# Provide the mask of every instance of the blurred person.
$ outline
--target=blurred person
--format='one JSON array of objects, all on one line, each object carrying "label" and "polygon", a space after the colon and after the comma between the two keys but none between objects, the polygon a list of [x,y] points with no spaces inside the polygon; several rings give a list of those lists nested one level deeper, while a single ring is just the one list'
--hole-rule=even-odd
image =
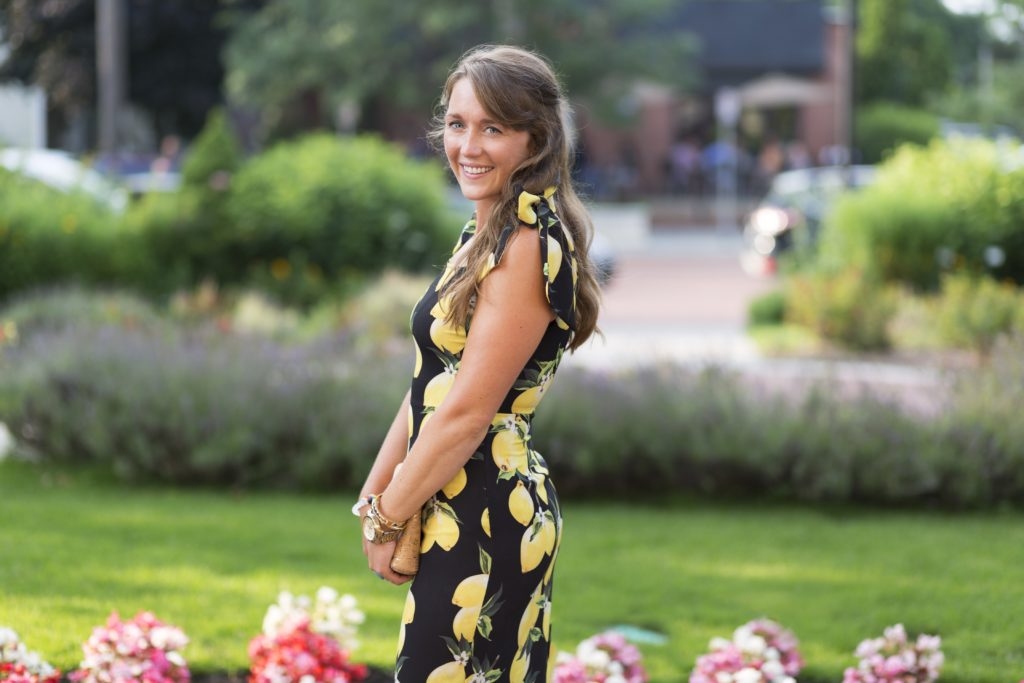
[{"label": "blurred person", "polygon": [[567,101],[548,61],[533,53],[510,46],[483,46],[466,53],[446,79],[431,139],[441,146],[464,196],[475,204],[475,213],[463,229],[447,265],[414,308],[412,319],[415,361],[411,385],[377,455],[354,510],[361,515],[369,569],[396,585],[410,580],[389,567],[405,520],[423,514],[419,569],[409,589],[399,640],[395,679],[415,683],[431,680],[548,680],[552,578],[562,527],[560,507],[544,458],[530,447],[532,417],[566,350],[575,350],[595,331],[599,294],[588,252],[593,228],[571,181],[572,135]]}]

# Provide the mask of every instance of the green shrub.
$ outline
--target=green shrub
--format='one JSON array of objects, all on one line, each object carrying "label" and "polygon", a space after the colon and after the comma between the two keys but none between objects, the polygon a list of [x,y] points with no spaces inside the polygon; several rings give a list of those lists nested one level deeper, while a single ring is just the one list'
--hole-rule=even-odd
[{"label": "green shrub", "polygon": [[415,270],[438,263],[454,238],[457,228],[449,223],[445,207],[443,174],[436,164],[409,160],[400,148],[375,138],[340,138],[322,134],[280,144],[249,163],[235,178],[229,203],[229,215],[237,231],[236,257],[248,266],[253,277],[262,276],[262,283],[285,292],[298,281],[336,280],[377,272],[387,267]]},{"label": "green shrub", "polygon": [[203,129],[192,144],[183,162],[181,170],[183,185],[188,188],[206,191],[223,191],[230,182],[230,178],[242,164],[242,153],[241,148],[230,126],[225,112],[219,108],[212,111],[208,117]]},{"label": "green shrub", "polygon": [[979,277],[968,275],[948,275],[943,278],[941,291],[935,303],[936,320],[939,337],[948,346],[972,349],[984,356],[989,353],[998,338],[1024,325],[1024,297],[1015,286],[1005,283],[999,283],[988,277]]},{"label": "green shrub", "polygon": [[826,223],[819,252],[819,263],[831,268],[856,267],[887,282],[903,282],[921,291],[937,289],[941,273],[955,269],[1024,283],[1024,168],[1014,164],[1012,152],[988,141],[969,140],[934,141],[928,148],[902,147],[880,168],[875,183],[856,194],[843,197]]},{"label": "green shrub", "polygon": [[857,148],[860,152],[862,163],[877,163],[902,144],[909,144],[925,145],[939,135],[939,122],[936,116],[924,110],[888,103],[879,103],[858,109],[854,120]]},{"label": "green shrub", "polygon": [[748,310],[748,325],[752,327],[766,325],[777,325],[784,322],[786,315],[786,295],[784,290],[775,290],[755,298],[751,303]]},{"label": "green shrub", "polygon": [[935,466],[941,478],[941,489],[949,501],[960,504],[975,504],[979,501],[1003,501],[1024,502],[1024,422],[1020,418],[1021,407],[1024,403],[1024,333],[997,340],[992,350],[989,362],[976,371],[963,373],[959,378],[949,407],[941,422],[940,439],[947,444]]},{"label": "green shrub", "polygon": [[367,472],[401,397],[407,369],[384,358],[353,357],[323,342],[287,346],[256,336],[219,333],[215,329],[156,333],[114,325],[27,335],[0,356],[0,419],[11,427],[22,445],[53,461],[107,466],[124,479],[238,487],[293,488],[325,490],[356,486]]},{"label": "green shrub", "polygon": [[146,268],[136,235],[122,229],[122,218],[87,195],[78,193],[66,194],[0,168],[0,302],[16,292],[42,286],[66,283],[107,284],[133,279]]},{"label": "green shrub", "polygon": [[896,310],[896,300],[894,292],[858,270],[851,268],[834,274],[824,271],[809,271],[791,276],[786,283],[785,306],[787,321],[810,328],[822,338],[853,349],[866,350],[883,349],[889,347],[888,324]]}]

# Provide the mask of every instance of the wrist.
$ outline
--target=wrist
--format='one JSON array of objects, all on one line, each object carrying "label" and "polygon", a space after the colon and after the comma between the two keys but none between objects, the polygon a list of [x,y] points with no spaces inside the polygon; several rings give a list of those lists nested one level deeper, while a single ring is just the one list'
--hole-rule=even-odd
[{"label": "wrist", "polygon": [[381,544],[396,541],[403,531],[406,525],[406,521],[398,522],[385,516],[380,510],[381,495],[370,496],[369,506],[365,508],[365,515],[362,520],[363,534],[367,541],[376,544]]}]

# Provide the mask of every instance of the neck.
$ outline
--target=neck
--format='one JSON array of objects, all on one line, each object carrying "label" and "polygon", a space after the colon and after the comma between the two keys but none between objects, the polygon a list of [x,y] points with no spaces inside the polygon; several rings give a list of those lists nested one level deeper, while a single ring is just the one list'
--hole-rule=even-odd
[{"label": "neck", "polygon": [[493,199],[475,201],[475,212],[477,224],[478,227],[482,227],[487,224],[489,218],[494,207],[495,203]]}]

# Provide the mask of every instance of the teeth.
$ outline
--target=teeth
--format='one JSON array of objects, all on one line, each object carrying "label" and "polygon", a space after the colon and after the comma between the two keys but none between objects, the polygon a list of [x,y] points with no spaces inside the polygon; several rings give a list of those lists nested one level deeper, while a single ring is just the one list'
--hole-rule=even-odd
[{"label": "teeth", "polygon": [[465,172],[469,174],[482,174],[488,172],[492,167],[477,167],[463,166]]}]

